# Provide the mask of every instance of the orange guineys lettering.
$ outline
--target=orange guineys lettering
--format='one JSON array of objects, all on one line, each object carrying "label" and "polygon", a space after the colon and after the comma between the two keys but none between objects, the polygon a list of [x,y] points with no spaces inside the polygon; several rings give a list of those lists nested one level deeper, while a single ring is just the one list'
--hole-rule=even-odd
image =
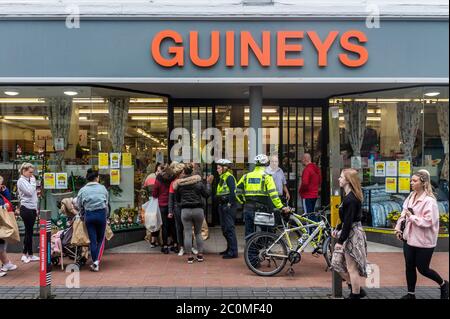
[{"label": "orange guineys lettering", "polygon": [[365,64],[368,60],[368,52],[366,48],[361,45],[353,44],[350,40],[351,38],[355,38],[361,43],[367,42],[367,37],[363,32],[355,30],[351,30],[346,32],[341,36],[340,43],[342,48],[348,51],[360,56],[356,59],[350,59],[347,53],[339,54],[339,58],[342,63],[347,66],[354,68],[359,67]]},{"label": "orange guineys lettering", "polygon": [[171,46],[168,50],[169,55],[170,53],[174,57],[170,59],[163,57],[160,50],[162,42],[167,38],[171,39],[177,44],[182,44],[183,40],[180,34],[175,31],[171,30],[165,30],[158,33],[154,38],[152,42],[151,48],[152,54],[153,59],[160,65],[165,67],[182,66],[184,65],[184,48],[181,46]]},{"label": "orange guineys lettering", "polygon": [[231,67],[235,65],[235,43],[234,32],[232,31],[227,31],[226,34],[226,66],[227,66]]},{"label": "orange guineys lettering", "polygon": [[277,34],[277,66],[303,66],[305,61],[301,58],[293,59],[289,59],[285,56],[287,52],[300,52],[303,50],[303,46],[300,44],[287,44],[286,41],[288,39],[301,39],[305,36],[303,31],[279,31]]},{"label": "orange guineys lettering", "polygon": [[196,31],[190,31],[190,58],[193,64],[200,67],[210,67],[216,64],[219,58],[220,46],[219,42],[220,40],[220,35],[219,31],[211,31],[211,54],[209,58],[203,59],[199,57],[199,53],[198,32]]},{"label": "orange guineys lettering", "polygon": [[317,33],[318,32],[312,31],[308,31],[307,33],[310,39],[317,51],[318,55],[318,65],[321,67],[325,67],[329,64],[327,62],[328,52],[329,50],[339,33],[338,31],[331,31],[328,35],[324,42],[322,42],[320,38]]},{"label": "orange guineys lettering", "polygon": [[241,66],[249,66],[249,47],[255,55],[257,59],[261,65],[266,67],[270,66],[270,31],[262,31],[262,50],[253,38],[250,32],[246,31],[241,31]]}]

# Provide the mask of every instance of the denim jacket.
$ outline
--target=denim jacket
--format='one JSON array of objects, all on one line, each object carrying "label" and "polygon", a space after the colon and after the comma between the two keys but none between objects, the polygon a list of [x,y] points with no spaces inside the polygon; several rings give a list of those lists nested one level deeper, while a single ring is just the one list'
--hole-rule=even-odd
[{"label": "denim jacket", "polygon": [[94,182],[89,182],[78,192],[77,201],[78,206],[86,212],[89,211],[93,211],[101,209],[107,208],[108,204],[108,199],[109,195],[107,189],[101,184]]}]

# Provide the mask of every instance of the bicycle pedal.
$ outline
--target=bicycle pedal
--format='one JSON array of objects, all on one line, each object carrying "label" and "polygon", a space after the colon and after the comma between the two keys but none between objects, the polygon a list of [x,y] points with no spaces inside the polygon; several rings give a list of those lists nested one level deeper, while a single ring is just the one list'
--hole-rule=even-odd
[{"label": "bicycle pedal", "polygon": [[287,274],[292,277],[295,273],[294,269],[291,267],[287,270]]}]

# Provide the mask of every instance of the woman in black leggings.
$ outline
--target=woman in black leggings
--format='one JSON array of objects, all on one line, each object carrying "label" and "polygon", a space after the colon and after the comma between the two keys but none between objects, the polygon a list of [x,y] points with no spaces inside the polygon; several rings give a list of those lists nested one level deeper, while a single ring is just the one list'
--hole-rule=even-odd
[{"label": "woman in black leggings", "polygon": [[408,293],[401,299],[415,299],[415,291],[417,279],[416,269],[421,274],[437,283],[440,287],[441,299],[449,299],[448,288],[449,284],[447,280],[443,280],[439,274],[430,268],[430,264],[437,241],[439,226],[439,213],[436,199],[433,193],[430,181],[430,174],[425,170],[420,170],[411,177],[411,186],[413,191],[404,202],[402,214],[397,223],[396,228],[396,235],[398,239],[404,241],[404,252]]}]

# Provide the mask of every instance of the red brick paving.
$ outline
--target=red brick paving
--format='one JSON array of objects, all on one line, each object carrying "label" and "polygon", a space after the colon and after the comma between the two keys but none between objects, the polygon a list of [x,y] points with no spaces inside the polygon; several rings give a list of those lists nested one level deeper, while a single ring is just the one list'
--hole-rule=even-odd
[{"label": "red brick paving", "polygon": [[[277,276],[268,278],[255,275],[247,268],[242,257],[232,260],[224,260],[218,255],[205,255],[205,263],[186,264],[186,257],[179,257],[174,254],[167,255],[153,254],[109,254],[104,255],[100,273],[91,273],[86,265],[81,272],[81,286],[115,286],[119,287],[160,286],[164,287],[175,286],[206,287],[303,287],[330,287],[331,272],[325,272],[325,262],[323,258],[314,258],[307,252],[300,263],[294,266],[295,274],[292,278],[284,273],[287,268]],[[381,272],[381,286],[404,286],[405,282],[403,254],[399,253],[369,253],[369,262],[379,265]],[[21,264],[20,260],[21,254],[9,254],[10,258],[18,265],[19,269],[0,279],[0,285],[11,286],[38,286],[38,263]],[[449,279],[449,253],[435,253],[432,262],[432,268],[439,272],[445,279]],[[67,274],[59,268],[53,270],[53,285],[64,285]],[[433,282],[419,275],[418,285],[427,286],[432,286]]]}]

